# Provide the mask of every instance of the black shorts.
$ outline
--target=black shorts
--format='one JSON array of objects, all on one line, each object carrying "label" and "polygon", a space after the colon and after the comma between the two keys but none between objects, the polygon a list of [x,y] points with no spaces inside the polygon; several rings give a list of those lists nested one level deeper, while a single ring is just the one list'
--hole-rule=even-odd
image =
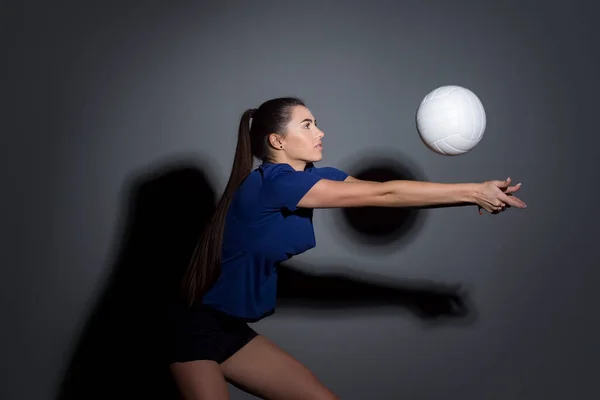
[{"label": "black shorts", "polygon": [[243,319],[228,315],[208,306],[197,306],[189,308],[182,304],[177,304],[171,310],[171,320],[168,359],[168,363],[201,360],[212,360],[220,364],[225,361],[258,335]]}]

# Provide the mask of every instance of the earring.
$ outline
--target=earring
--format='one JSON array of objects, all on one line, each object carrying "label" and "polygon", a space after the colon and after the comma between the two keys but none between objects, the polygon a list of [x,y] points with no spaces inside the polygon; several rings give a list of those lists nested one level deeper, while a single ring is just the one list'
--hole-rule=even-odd
[{"label": "earring", "polygon": [[281,149],[283,149],[283,146],[280,146]]}]

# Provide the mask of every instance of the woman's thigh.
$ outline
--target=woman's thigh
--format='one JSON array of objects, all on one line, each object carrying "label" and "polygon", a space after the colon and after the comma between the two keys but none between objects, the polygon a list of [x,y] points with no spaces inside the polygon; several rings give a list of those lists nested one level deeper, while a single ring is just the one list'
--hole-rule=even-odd
[{"label": "woman's thigh", "polygon": [[259,335],[226,360],[220,366],[225,379],[241,389],[247,392],[269,400],[338,400],[337,396],[324,386],[311,371],[290,355],[265,337]]},{"label": "woman's thigh", "polygon": [[172,373],[180,394],[183,400],[228,400],[229,398],[227,383],[217,362],[206,360],[198,360],[200,361],[177,362],[170,364],[170,369]]}]

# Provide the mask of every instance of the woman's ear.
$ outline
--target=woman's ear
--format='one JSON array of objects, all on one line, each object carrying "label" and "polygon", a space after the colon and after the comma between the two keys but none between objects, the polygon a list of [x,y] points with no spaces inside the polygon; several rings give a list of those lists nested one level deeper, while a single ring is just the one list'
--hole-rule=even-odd
[{"label": "woman's ear", "polygon": [[283,149],[283,144],[281,138],[281,136],[275,133],[273,133],[268,136],[268,138],[269,144],[274,148],[279,149]]}]

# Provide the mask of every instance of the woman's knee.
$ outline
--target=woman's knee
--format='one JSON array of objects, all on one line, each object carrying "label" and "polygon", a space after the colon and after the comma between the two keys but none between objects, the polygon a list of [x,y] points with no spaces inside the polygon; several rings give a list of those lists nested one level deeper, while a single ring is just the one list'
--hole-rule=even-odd
[{"label": "woman's knee", "polygon": [[179,362],[170,364],[170,369],[181,396],[183,400],[228,400],[229,398],[227,383],[217,362],[206,360],[197,360],[199,361]]}]

